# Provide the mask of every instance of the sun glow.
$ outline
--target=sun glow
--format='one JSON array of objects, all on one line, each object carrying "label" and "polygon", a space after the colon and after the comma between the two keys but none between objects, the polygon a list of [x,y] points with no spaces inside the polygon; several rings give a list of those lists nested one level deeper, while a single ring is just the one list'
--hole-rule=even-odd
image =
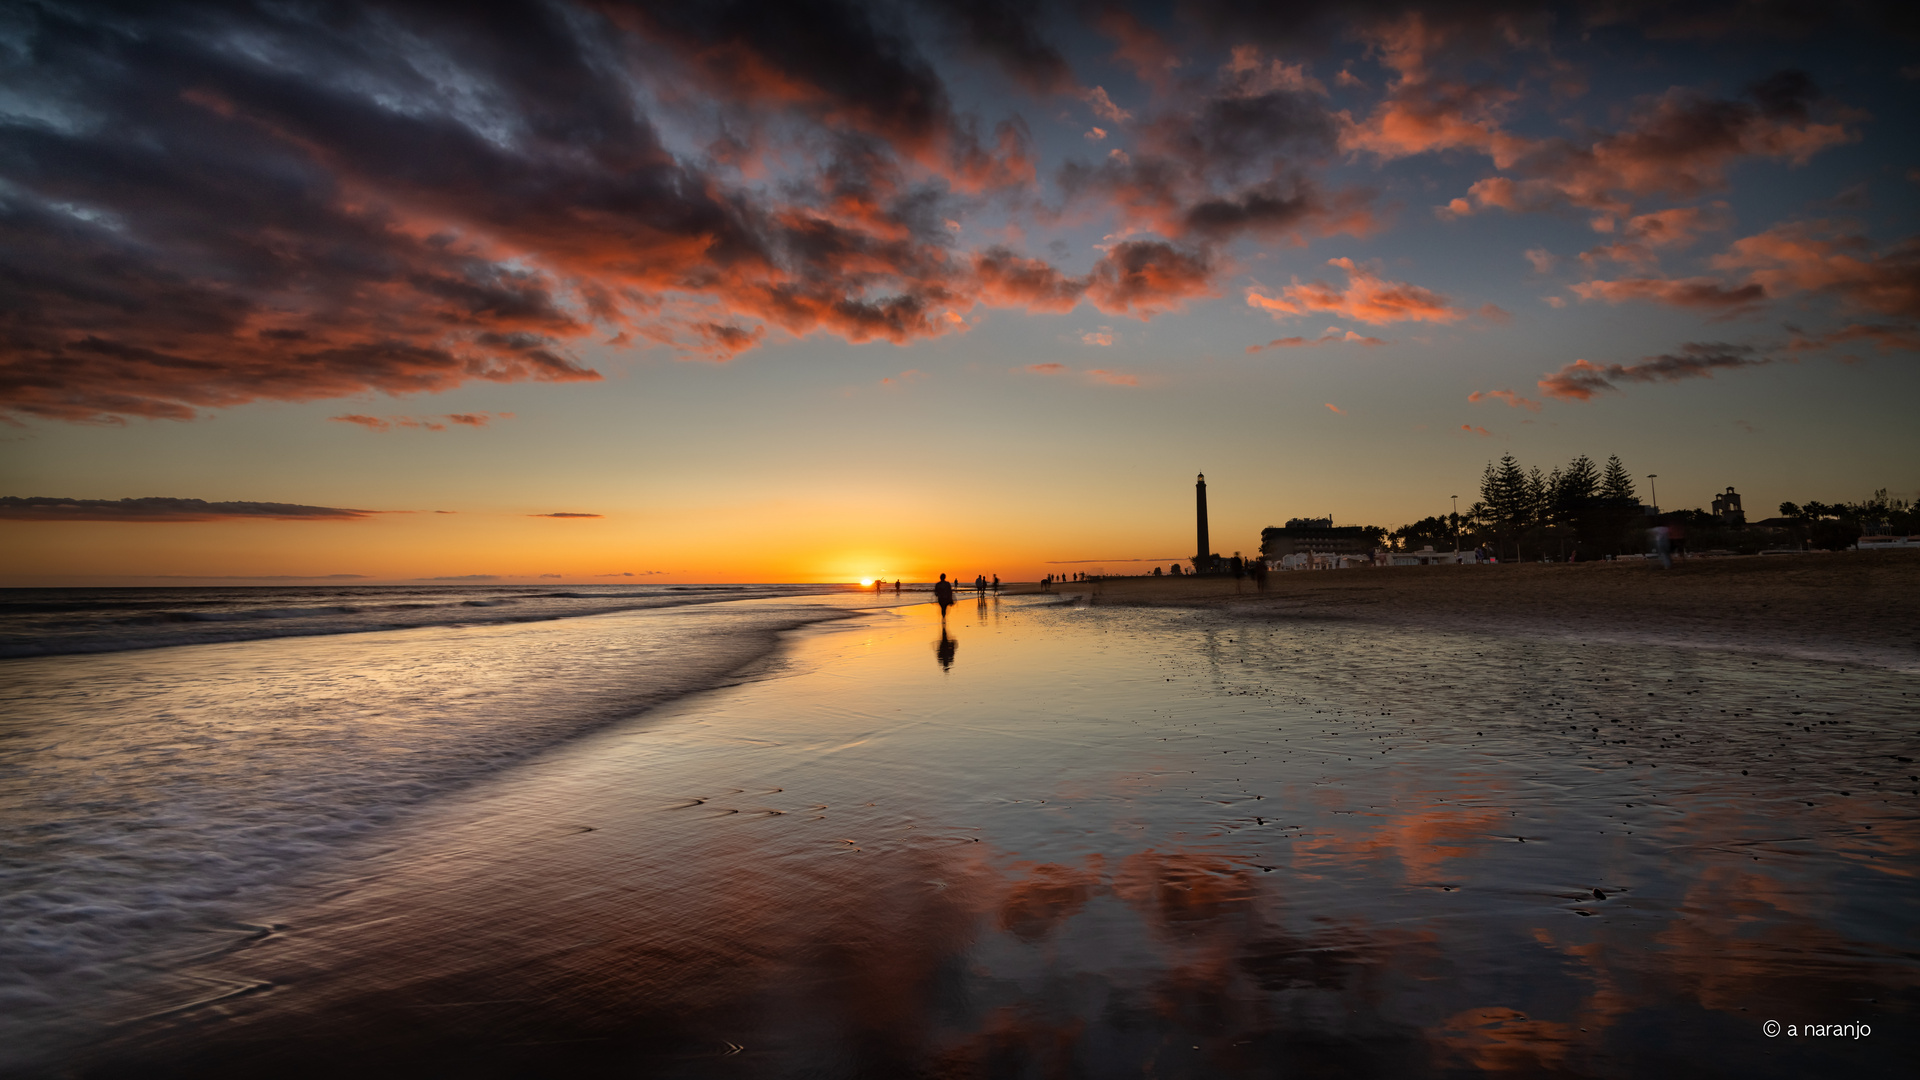
[{"label": "sun glow", "polygon": [[861,578],[859,584],[864,587],[869,587],[873,585],[875,579],[869,578]]}]

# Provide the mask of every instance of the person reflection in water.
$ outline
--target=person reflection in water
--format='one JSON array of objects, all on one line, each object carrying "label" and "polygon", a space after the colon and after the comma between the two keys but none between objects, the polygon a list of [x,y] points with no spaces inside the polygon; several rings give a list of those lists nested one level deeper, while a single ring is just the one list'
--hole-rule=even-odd
[{"label": "person reflection in water", "polygon": [[944,671],[950,671],[957,651],[957,640],[950,637],[943,621],[941,629],[941,636],[936,645],[936,654],[938,662]]}]

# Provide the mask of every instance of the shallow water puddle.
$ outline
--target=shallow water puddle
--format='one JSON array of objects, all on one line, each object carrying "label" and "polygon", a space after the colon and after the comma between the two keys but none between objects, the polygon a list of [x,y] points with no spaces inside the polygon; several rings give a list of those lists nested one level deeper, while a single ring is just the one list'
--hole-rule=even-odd
[{"label": "shallow water puddle", "polygon": [[[641,1068],[649,1075],[1267,1075],[1280,1071],[1403,1076],[1482,1072],[1622,1076],[1687,1069],[1762,1076],[1892,1068],[1910,1052],[1920,977],[1916,865],[1915,697],[1905,676],[1729,654],[1507,641],[1357,627],[1228,624],[1193,613],[1070,608],[1012,601],[962,601],[943,626],[928,606],[795,631],[789,652],[738,686],[696,696],[559,748],[431,811],[318,874],[258,922],[285,928],[190,974],[264,989],[128,1027],[110,1060],[181,1071],[416,1066],[506,1075],[537,1068]],[[1765,1037],[1767,1021],[1871,1024],[1867,1038]]]}]

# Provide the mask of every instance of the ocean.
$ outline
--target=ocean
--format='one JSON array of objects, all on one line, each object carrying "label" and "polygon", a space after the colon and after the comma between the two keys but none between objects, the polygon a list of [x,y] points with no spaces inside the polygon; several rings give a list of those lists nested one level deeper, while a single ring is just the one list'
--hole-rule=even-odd
[{"label": "ocean", "polygon": [[248,588],[16,589],[0,598],[0,926],[0,1064],[124,1012],[116,997],[144,976],[249,929],[246,898],[422,804],[569,738],[711,685],[774,649],[779,631],[843,614],[846,587],[695,585],[540,588],[465,585]]},{"label": "ocean", "polygon": [[[944,618],[919,596],[748,590],[690,603],[645,589],[593,596],[597,614],[473,623],[465,600],[570,601],[483,589],[443,594],[447,624],[10,659],[0,663],[7,711],[0,803],[1,1068],[20,1075],[140,1076],[339,1075],[955,1076],[1578,1075],[1896,1075],[1913,1054],[1920,993],[1920,802],[1912,678],[1885,668],[1772,655],[1308,620],[1242,620],[1205,612],[1090,607],[1056,596],[966,597]],[[260,598],[260,611],[373,604],[356,600]],[[1799,1037],[1813,1023],[1867,1025],[1864,1038]]]}]

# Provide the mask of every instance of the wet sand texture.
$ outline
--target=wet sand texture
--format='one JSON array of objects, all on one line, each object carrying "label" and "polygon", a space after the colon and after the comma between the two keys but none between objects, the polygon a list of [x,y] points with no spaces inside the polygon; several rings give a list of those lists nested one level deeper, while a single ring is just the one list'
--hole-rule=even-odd
[{"label": "wet sand texture", "polygon": [[[92,1077],[217,1075],[1068,1076],[1896,1076],[1911,1066],[1920,981],[1915,685],[1910,676],[1876,667],[1692,649],[1011,601],[959,604],[944,634],[927,607],[794,632],[782,669],[578,740],[438,808],[255,914],[272,933],[173,975],[242,992],[128,1025],[74,1071]],[[1768,1020],[1872,1024],[1863,1040],[1765,1038]],[[961,644],[948,671],[936,654],[946,635]]]},{"label": "wet sand texture", "polygon": [[1249,580],[1226,578],[1134,578],[1054,587],[1062,595],[1091,595],[1093,603],[1211,608],[1250,618],[1329,619],[1500,633],[1578,634],[1610,640],[1751,648],[1845,660],[1857,655],[1920,672],[1920,553],[1843,553],[1682,560],[1667,572],[1645,562],[1372,568],[1272,573],[1264,591]]}]

